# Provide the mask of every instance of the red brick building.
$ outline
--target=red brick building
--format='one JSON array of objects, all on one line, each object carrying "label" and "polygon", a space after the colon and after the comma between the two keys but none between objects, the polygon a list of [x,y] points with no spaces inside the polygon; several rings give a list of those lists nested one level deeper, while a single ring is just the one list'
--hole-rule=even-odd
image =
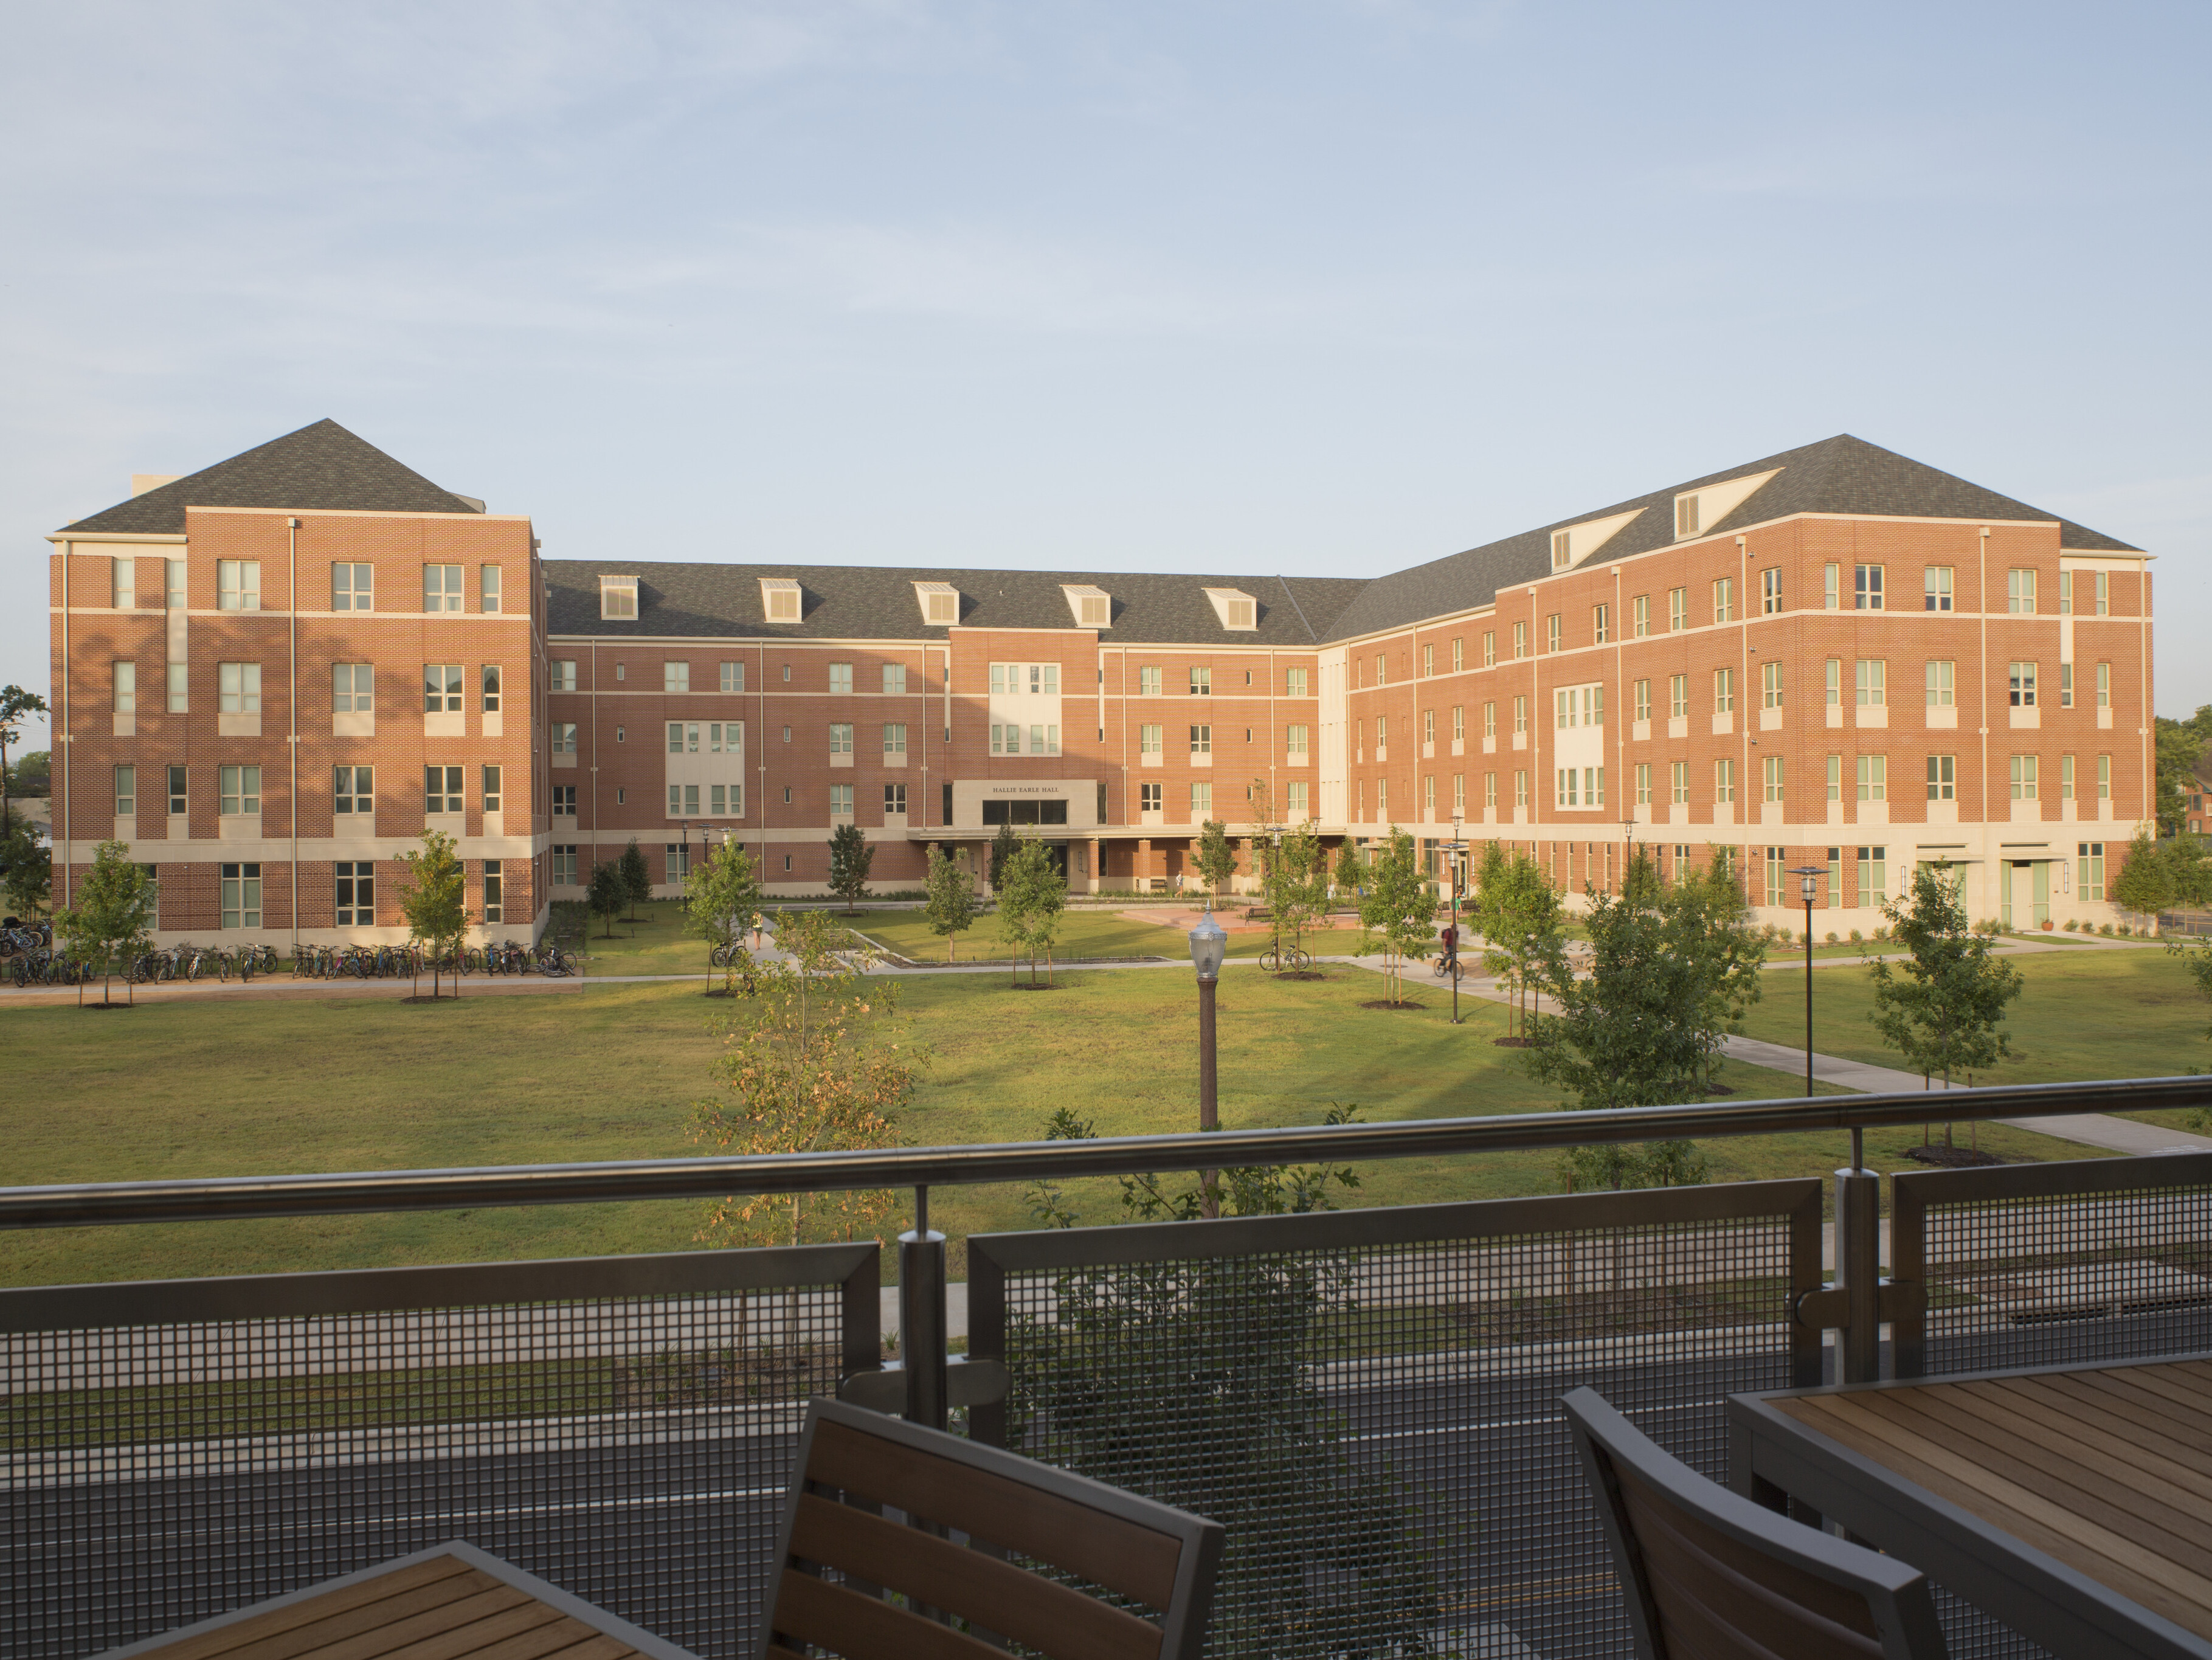
[{"label": "red brick building", "polygon": [[634,836],[665,885],[708,840],[734,835],[758,854],[771,892],[821,891],[832,829],[853,822],[875,842],[878,888],[917,887],[933,842],[974,861],[1003,822],[1059,848],[1079,891],[1171,885],[1209,817],[1245,842],[1273,823],[1313,822],[1331,839],[1411,829],[1433,859],[1455,833],[1514,842],[1576,890],[1616,884],[1631,842],[1654,844],[1670,869],[1727,860],[1771,921],[1800,921],[1792,866],[1822,867],[1815,929],[1870,928],[1917,861],[1963,866],[1972,913],[2015,922],[2106,918],[2106,875],[2151,800],[2148,555],[1856,439],[1837,437],[1374,580],[538,560],[528,520],[489,515],[326,422],[133,499],[54,536],[58,886],[112,834],[162,873],[162,933],[337,939],[398,929],[393,861],[426,821],[460,836],[479,908],[495,897],[498,933],[524,935]]}]

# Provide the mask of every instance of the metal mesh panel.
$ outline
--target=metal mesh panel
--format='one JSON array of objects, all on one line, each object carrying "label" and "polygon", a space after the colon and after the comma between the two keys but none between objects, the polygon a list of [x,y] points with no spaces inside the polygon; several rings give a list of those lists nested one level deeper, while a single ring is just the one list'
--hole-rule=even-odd
[{"label": "metal mesh panel", "polygon": [[[971,1240],[971,1278],[987,1254],[1003,1272],[1001,1333],[986,1333],[992,1293],[978,1310],[977,1347],[1000,1343],[1015,1383],[1006,1411],[976,1428],[1028,1453],[1220,1520],[1229,1534],[1208,1652],[1284,1657],[1441,1652],[1492,1660],[1621,1654],[1628,1639],[1601,1535],[1557,1402],[1576,1385],[1593,1385],[1670,1450],[1712,1478],[1726,1479],[1725,1395],[1806,1382],[1807,1346],[1789,1324],[1792,1288],[1818,1282],[1818,1189],[1811,1183],[1811,1228],[1789,1213],[1668,1221],[1664,1194],[1614,1195],[1618,1225],[1595,1225],[1588,1200],[1512,1201],[1511,1231],[1483,1227],[1487,1205]],[[1208,1250],[1200,1240],[1213,1229],[1242,1230],[1234,1250]],[[1358,1243],[1364,1219],[1388,1219],[1395,1238]],[[1068,1260],[1089,1238],[1112,1246],[1109,1261]],[[1407,1237],[1407,1219],[1426,1218],[1431,1237]]]},{"label": "metal mesh panel", "polygon": [[[175,1319],[143,1307],[161,1286],[131,1287],[143,1310],[132,1322],[0,1332],[0,1650],[11,1657],[75,1657],[148,1636],[459,1537],[706,1657],[734,1656],[749,1643],[805,1399],[837,1386],[853,1248],[832,1248],[812,1275],[783,1252],[788,1284],[669,1292],[645,1278],[632,1296],[606,1286],[611,1264],[520,1264],[466,1272],[477,1282],[467,1298],[432,1305],[256,1316],[253,1280],[211,1282],[230,1295],[196,1298],[194,1282],[174,1282]],[[301,1280],[342,1280],[351,1300],[379,1275],[270,1276],[270,1287],[295,1292]],[[588,1293],[563,1295],[563,1284],[580,1265],[601,1270]],[[198,1317],[193,1301],[229,1303],[222,1317]],[[865,1295],[876,1299],[872,1249]],[[734,1267],[750,1253],[714,1254]]]}]

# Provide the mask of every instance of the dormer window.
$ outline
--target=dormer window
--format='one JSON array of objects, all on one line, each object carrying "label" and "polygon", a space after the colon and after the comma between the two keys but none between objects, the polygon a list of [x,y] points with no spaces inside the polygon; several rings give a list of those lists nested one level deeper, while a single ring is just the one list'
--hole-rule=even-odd
[{"label": "dormer window", "polygon": [[1566,569],[1571,562],[1571,538],[1569,531],[1560,530],[1553,532],[1551,538],[1551,562],[1553,570]]},{"label": "dormer window", "polygon": [[1675,534],[1678,539],[1698,535],[1700,527],[1699,499],[1693,494],[1678,496],[1675,502],[1676,526]]},{"label": "dormer window", "polygon": [[1111,626],[1111,598],[1106,591],[1092,586],[1063,584],[1062,588],[1079,627],[1104,629]]},{"label": "dormer window", "polygon": [[1704,535],[1729,520],[1740,507],[1781,471],[1777,469],[1723,482],[1706,484],[1675,495],[1675,538],[1679,540]]},{"label": "dormer window", "polygon": [[1255,597],[1235,589],[1209,587],[1203,590],[1214,608],[1222,627],[1229,630],[1253,630],[1256,629],[1256,601]]},{"label": "dormer window", "polygon": [[798,581],[789,579],[761,578],[760,583],[764,618],[769,623],[799,623],[801,619],[801,589]]},{"label": "dormer window", "polygon": [[925,626],[956,626],[960,619],[960,593],[952,584],[939,581],[915,581],[914,586]]},{"label": "dormer window", "polygon": [[638,615],[638,579],[634,576],[602,575],[599,579],[601,612],[602,620],[635,620]]}]

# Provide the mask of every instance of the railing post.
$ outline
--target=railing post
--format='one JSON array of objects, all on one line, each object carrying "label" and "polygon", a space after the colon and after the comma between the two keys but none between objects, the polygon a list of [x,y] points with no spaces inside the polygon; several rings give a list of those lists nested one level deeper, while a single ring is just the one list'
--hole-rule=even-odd
[{"label": "railing post", "polygon": [[947,1423],[946,1237],[928,1228],[927,1187],[915,1188],[915,1228],[900,1235],[899,1310],[901,1359],[905,1384],[905,1419],[941,1431]]},{"label": "railing post", "polygon": [[1837,1288],[1845,1293],[1845,1319],[1838,1330],[1838,1383],[1878,1382],[1881,1301],[1879,1220],[1881,1179],[1877,1171],[1850,1168],[1835,1171],[1835,1263]]}]

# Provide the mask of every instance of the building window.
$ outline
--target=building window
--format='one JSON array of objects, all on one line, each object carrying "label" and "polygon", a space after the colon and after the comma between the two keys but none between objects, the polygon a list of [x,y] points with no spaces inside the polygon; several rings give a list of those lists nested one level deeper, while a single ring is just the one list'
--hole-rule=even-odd
[{"label": "building window", "polygon": [[501,812],[501,768],[497,765],[486,764],[482,767],[483,810],[486,814]]},{"label": "building window", "polygon": [[1425,745],[1432,747],[1435,741],[1435,724],[1433,709],[1422,710],[1423,741]]},{"label": "building window", "polygon": [[1495,646],[1495,630],[1486,630],[1482,636],[1482,666],[1486,668],[1493,666],[1496,660]]},{"label": "building window", "polygon": [[1872,847],[1862,846],[1856,848],[1858,897],[1862,906],[1880,906],[1887,903],[1887,848],[1880,846]]},{"label": "building window", "polygon": [[578,787],[574,785],[555,785],[550,787],[550,811],[555,817],[576,817]]},{"label": "building window", "polygon": [[331,608],[334,612],[369,611],[374,610],[374,567],[367,563],[333,563],[331,568]]},{"label": "building window", "polygon": [[1763,789],[1763,801],[1778,805],[1783,802],[1785,779],[1784,758],[1778,756],[1762,757]]},{"label": "building window", "polygon": [[1782,572],[1778,567],[1765,569],[1761,573],[1761,612],[1767,615],[1777,614],[1782,611]]},{"label": "building window", "polygon": [[[556,660],[550,663],[551,676],[550,690],[557,692],[574,692],[577,690],[577,665],[575,660]],[[742,678],[740,672],[740,690]]]},{"label": "building window", "polygon": [[1686,628],[1687,595],[1686,586],[1672,589],[1668,593],[1668,629],[1669,632],[1680,631]]},{"label": "building window", "polygon": [[1884,567],[1878,564],[1859,564],[1855,567],[1854,609],[1860,611],[1880,611],[1884,609]]},{"label": "building window", "polygon": [[1840,660],[1832,658],[1826,660],[1825,683],[1826,707],[1832,708],[1840,708]]},{"label": "building window", "polygon": [[373,861],[339,861],[333,865],[336,926],[343,927],[374,925],[374,879]]},{"label": "building window", "polygon": [[886,696],[903,696],[907,690],[907,666],[902,663],[887,663],[881,665],[881,692]]},{"label": "building window", "polygon": [[1784,665],[1779,661],[1767,661],[1762,665],[1762,708],[1779,709],[1784,707]]},{"label": "building window", "polygon": [[2008,613],[2033,615],[2037,609],[2037,572],[2032,569],[2014,569],[2008,571]]},{"label": "building window", "polygon": [[1287,786],[1287,813],[1291,823],[1300,823],[1309,818],[1309,784],[1304,781],[1291,781]]},{"label": "building window", "polygon": [[1376,744],[1379,755],[1387,746],[1387,716],[1378,714],[1376,718]]},{"label": "building window", "polygon": [[258,928],[262,924],[261,866],[255,863],[225,863],[220,866],[222,925],[222,928]]},{"label": "building window", "polygon": [[483,862],[483,921],[485,925],[500,924],[503,919],[503,880],[502,860],[488,860]]},{"label": "building window", "polygon": [[1735,797],[1734,772],[1734,760],[1723,758],[1716,763],[1716,803],[1722,805],[1732,804]]},{"label": "building window", "polygon": [[2034,662],[2014,661],[2008,666],[2008,695],[2010,706],[2019,708],[2035,707],[2037,701],[2036,690],[2037,666]]},{"label": "building window", "polygon": [[494,714],[501,712],[501,667],[495,665],[483,665],[481,671],[482,696],[483,713]]},{"label": "building window", "polygon": [[1553,570],[1565,569],[1570,564],[1570,532],[1563,530],[1553,532],[1551,538],[1551,562]]},{"label": "building window", "polygon": [[2108,754],[2098,756],[2098,791],[2097,799],[2100,801],[2107,801],[2112,799],[2112,757]]},{"label": "building window", "polygon": [[1526,695],[1516,695],[1514,700],[1514,730],[1516,734],[1524,734],[1528,731],[1528,698]]},{"label": "building window", "polygon": [[1676,497],[1676,537],[1680,538],[1697,535],[1700,528],[1700,499],[1693,494]]},{"label": "building window", "polygon": [[1212,808],[1211,782],[1200,781],[1190,785],[1190,813],[1194,822],[1210,817]]},{"label": "building window", "polygon": [[741,661],[723,661],[719,664],[719,690],[725,693],[742,693],[744,690],[744,664]]},{"label": "building window", "polygon": [[2061,777],[2060,799],[2063,801],[2072,801],[2076,799],[2075,782],[2075,756],[2069,752],[2061,757]]},{"label": "building window", "polygon": [[333,769],[333,812],[338,816],[371,816],[374,810],[374,767],[340,765]]},{"label": "building window", "polygon": [[907,787],[902,783],[888,783],[884,786],[884,812],[886,816],[904,816],[907,812]]},{"label": "building window", "polygon": [[1484,702],[1483,710],[1484,738],[1488,740],[1494,740],[1497,734],[1496,702],[1492,700]]},{"label": "building window", "polygon": [[1732,668],[1722,668],[1714,672],[1714,706],[1716,714],[1732,714],[1734,705],[1733,672]]},{"label": "building window", "polygon": [[1777,847],[1768,847],[1764,851],[1765,903],[1770,908],[1790,905],[1791,897],[1789,891],[1786,850]]},{"label": "building window", "polygon": [[1529,805],[1528,775],[1527,769],[1516,769],[1514,775],[1516,806],[1517,809],[1525,810]]},{"label": "building window", "polygon": [[423,609],[425,612],[458,612],[464,609],[464,588],[463,567],[457,564],[428,564],[423,567]]},{"label": "building window", "polygon": [[1638,806],[1650,806],[1651,801],[1651,768],[1650,763],[1637,763],[1634,777],[1635,804]]},{"label": "building window", "polygon": [[550,726],[551,751],[556,754],[574,754],[577,752],[577,727],[575,723],[556,722]]},{"label": "building window", "polygon": [[577,848],[575,844],[555,844],[550,847],[551,883],[556,886],[579,886],[577,866]]},{"label": "building window", "polygon": [[462,713],[464,706],[463,666],[456,665],[426,665],[423,672],[425,713]]},{"label": "building window", "polygon": [[1650,632],[1650,616],[1649,596],[1640,594],[1633,597],[1632,603],[1632,638],[1646,638]]},{"label": "building window", "polygon": [[1386,654],[1377,653],[1374,659],[1374,684],[1379,687],[1386,683]]},{"label": "building window", "polygon": [[112,608],[119,611],[135,609],[135,556],[126,555],[112,558],[111,562],[111,601]]},{"label": "building window", "polygon": [[1163,696],[1163,672],[1158,666],[1140,666],[1139,672],[1139,696]]},{"label": "building window", "polygon": [[1139,785],[1140,811],[1158,812],[1164,810],[1164,785],[1158,782],[1146,782]]},{"label": "building window", "polygon": [[1422,781],[1423,787],[1423,819],[1434,821],[1436,804],[1435,779],[1433,775],[1425,775]]},{"label": "building window", "polygon": [[[1552,613],[1546,619],[1546,651],[1550,654],[1557,654],[1562,648],[1562,618],[1560,613]],[[1378,685],[1381,677],[1378,672]]]},{"label": "building window", "polygon": [[1956,757],[1948,755],[1932,755],[1926,757],[1926,800],[1930,802],[1956,800]]},{"label": "building window", "polygon": [[2111,666],[2107,661],[2096,664],[2096,707],[2100,709],[2109,708],[2111,705]]},{"label": "building window", "polygon": [[113,769],[114,812],[119,817],[136,817],[136,767],[131,764],[118,764]]},{"label": "building window", "polygon": [[[638,616],[638,580],[635,577],[602,575],[599,580],[602,620],[633,620]],[[771,616],[769,620],[789,620]]]},{"label": "building window", "polygon": [[257,765],[222,766],[219,774],[220,793],[219,812],[224,816],[252,816],[260,813],[261,768]]},{"label": "building window", "polygon": [[1160,724],[1142,724],[1139,727],[1139,751],[1141,755],[1161,755],[1164,748],[1164,726]]},{"label": "building window", "polygon": [[453,815],[465,812],[464,768],[458,766],[428,765],[425,769],[425,812],[430,815]]},{"label": "building window", "polygon": [[218,561],[218,608],[224,611],[256,611],[260,609],[260,563],[257,561]]},{"label": "building window", "polygon": [[1838,803],[1842,800],[1841,787],[1841,755],[1831,754],[1826,757],[1826,800],[1830,803]]},{"label": "building window", "polygon": [[480,611],[484,613],[498,613],[501,610],[501,569],[498,565],[487,563],[480,566]]},{"label": "building window", "polygon": [[1434,647],[1432,643],[1424,643],[1421,648],[1421,673],[1424,678],[1432,677],[1435,672],[1434,662]]},{"label": "building window", "polygon": [[851,755],[854,748],[854,726],[849,723],[832,723],[830,727],[830,752],[833,755]]},{"label": "building window", "polygon": [[2014,755],[2009,759],[2011,800],[2018,801],[2033,801],[2039,799],[2039,757],[2033,755]]},{"label": "building window", "polygon": [[173,663],[166,666],[167,708],[170,713],[185,713],[188,709],[189,669],[185,663]]},{"label": "building window", "polygon": [[1855,664],[1855,694],[1856,706],[1863,708],[1886,707],[1886,660],[1858,660]]},{"label": "building window", "polygon": [[1609,606],[1604,604],[1593,607],[1592,616],[1595,643],[1601,644],[1607,643],[1610,638],[1609,622]]},{"label": "building window", "polygon": [[2074,690],[2074,666],[2069,662],[2062,662],[2060,671],[2059,706],[2063,708],[2069,708],[2075,706]]},{"label": "building window", "polygon": [[1733,577],[1723,577],[1716,580],[1713,585],[1713,619],[1716,624],[1733,622],[1735,612]]},{"label": "building window", "polygon": [[1210,667],[1193,666],[1188,670],[1188,684],[1189,695],[1194,696],[1210,696],[1212,690],[1212,675]]},{"label": "building window", "polygon": [[903,723],[886,723],[882,729],[883,752],[888,757],[904,757],[907,752],[907,726]]},{"label": "building window", "polygon": [[2101,902],[2105,897],[2105,844],[2101,842],[2078,843],[2077,895],[2083,901]]},{"label": "building window", "polygon": [[1632,683],[1633,719],[1640,723],[1649,721],[1651,714],[1650,682],[1648,678],[1640,678]]},{"label": "building window", "polygon": [[219,664],[219,710],[222,713],[259,713],[261,708],[261,666],[257,663],[225,663]]},{"label": "building window", "polygon": [[1451,739],[1455,745],[1463,743],[1465,735],[1463,713],[1463,706],[1455,704],[1451,709]]},{"label": "building window", "polygon": [[167,768],[167,809],[170,817],[182,817],[187,813],[187,767],[181,765],[171,765]]},{"label": "building window", "polygon": [[374,708],[373,666],[368,664],[337,663],[332,666],[332,705],[334,713],[372,713]]},{"label": "building window", "polygon": [[1929,612],[1951,612],[1954,608],[1954,568],[1946,566],[1933,566],[1923,569],[1923,592],[1924,609]]},{"label": "building window", "polygon": [[1856,781],[1857,799],[1861,803],[1887,801],[1887,758],[1883,756],[1861,756],[1856,758]]},{"label": "building window", "polygon": [[1513,625],[1512,643],[1512,659],[1519,661],[1527,656],[1527,623],[1522,621],[1516,621]]},{"label": "building window", "polygon": [[1577,794],[1579,777],[1578,768],[1567,767],[1555,769],[1555,806],[1562,809],[1580,806]]},{"label": "building window", "polygon": [[1388,778],[1378,778],[1376,781],[1376,818],[1387,820],[1389,816],[1388,800]]},{"label": "building window", "polygon": [[1304,668],[1295,667],[1285,670],[1285,696],[1303,698],[1308,696],[1308,674]]},{"label": "building window", "polygon": [[115,714],[133,715],[136,711],[136,665],[131,661],[116,661],[112,665],[112,711]]},{"label": "building window", "polygon": [[1464,637],[1455,637],[1451,643],[1451,659],[1452,671],[1455,673],[1464,670]]},{"label": "building window", "polygon": [[1955,663],[1950,660],[1929,660],[1925,666],[1926,706],[1929,708],[1954,708],[1955,688]]},{"label": "building window", "polygon": [[2094,573],[2094,615],[2100,617],[2110,615],[2109,573],[2100,570]]},{"label": "building window", "polygon": [[1212,752],[1211,724],[1194,724],[1189,727],[1189,753],[1194,756],[1210,756]]},{"label": "building window", "polygon": [[664,694],[689,692],[689,665],[688,661],[664,661]]},{"label": "building window", "polygon": [[1294,723],[1286,727],[1286,751],[1294,762],[1303,763],[1309,756],[1310,727],[1304,723]]},{"label": "building window", "polygon": [[854,666],[848,662],[833,662],[828,665],[829,690],[832,695],[851,695],[854,690]]}]

